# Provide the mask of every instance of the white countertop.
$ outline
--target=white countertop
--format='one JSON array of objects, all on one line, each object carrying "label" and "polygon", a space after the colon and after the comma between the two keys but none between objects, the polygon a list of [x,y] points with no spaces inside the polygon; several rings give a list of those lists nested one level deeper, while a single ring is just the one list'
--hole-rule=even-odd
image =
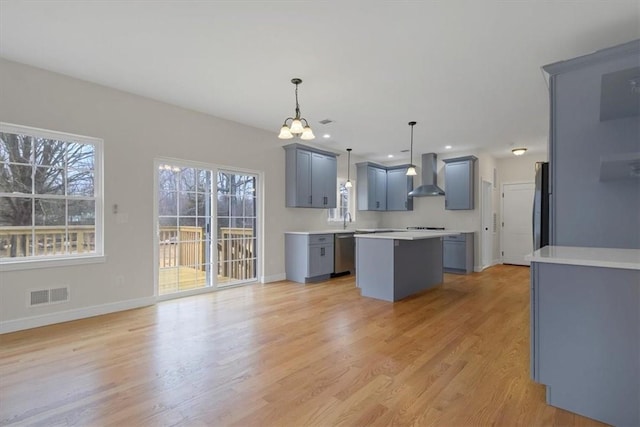
[{"label": "white countertop", "polygon": [[399,232],[376,233],[366,234],[356,234],[355,238],[381,239],[408,240],[418,240],[434,238],[439,238],[448,235],[456,235],[461,234],[456,232],[440,231],[403,231]]},{"label": "white countertop", "polygon": [[585,247],[546,246],[526,256],[525,259],[532,262],[562,264],[589,266],[611,268],[640,270],[640,249],[595,248]]},{"label": "white countertop", "polygon": [[312,235],[325,234],[334,234],[353,233],[356,231],[352,229],[331,229],[330,230],[326,230],[304,231],[285,231],[285,234]]}]

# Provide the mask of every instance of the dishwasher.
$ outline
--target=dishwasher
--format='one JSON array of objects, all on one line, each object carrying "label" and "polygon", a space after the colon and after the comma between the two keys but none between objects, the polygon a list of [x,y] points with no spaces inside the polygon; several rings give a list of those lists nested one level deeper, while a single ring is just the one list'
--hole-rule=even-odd
[{"label": "dishwasher", "polygon": [[354,233],[336,233],[334,236],[334,271],[332,275],[333,276],[345,275],[351,273],[355,273],[355,242]]}]

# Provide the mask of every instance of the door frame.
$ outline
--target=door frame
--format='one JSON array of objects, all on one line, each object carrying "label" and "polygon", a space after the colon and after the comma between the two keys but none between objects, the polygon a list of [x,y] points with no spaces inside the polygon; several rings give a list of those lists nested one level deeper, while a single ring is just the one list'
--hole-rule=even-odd
[{"label": "door frame", "polygon": [[[153,216],[151,221],[153,233],[153,294],[156,301],[160,301],[213,292],[217,291],[221,288],[213,286],[189,290],[163,295],[158,295],[159,265],[159,239],[158,216],[158,169],[161,164],[173,164],[177,166],[212,170],[212,183],[217,181],[217,172],[222,171],[252,174],[257,176],[256,191],[256,248],[258,252],[256,259],[256,278],[236,285],[226,285],[222,289],[254,283],[264,283],[264,229],[263,225],[264,211],[264,172],[226,165],[194,161],[169,157],[155,157],[153,165]],[[212,199],[211,212],[217,212],[217,190],[214,186],[212,190]],[[217,229],[212,220],[210,240],[217,243]],[[217,273],[218,263],[217,257],[212,255],[211,269]]]},{"label": "door frame", "polygon": [[[487,180],[481,179],[480,187],[481,203],[481,221],[480,240],[481,244],[480,249],[480,271],[481,271],[495,264],[493,254],[493,242],[496,234],[493,225],[493,183]],[[488,188],[490,196],[488,198],[484,188]],[[485,226],[489,227],[488,233],[485,234]],[[486,240],[487,234],[490,236],[487,243]],[[485,264],[485,258],[488,258],[488,264]],[[485,205],[487,197],[489,204]],[[488,211],[484,208],[488,207]]]},{"label": "door frame", "polygon": [[[500,263],[504,264],[503,248],[504,250],[504,232],[503,228],[504,222],[504,190],[506,185],[532,184],[535,190],[535,181],[515,181],[511,182],[505,182],[501,184],[500,205],[500,252],[499,257]],[[531,203],[533,209],[533,200],[532,198]]]}]

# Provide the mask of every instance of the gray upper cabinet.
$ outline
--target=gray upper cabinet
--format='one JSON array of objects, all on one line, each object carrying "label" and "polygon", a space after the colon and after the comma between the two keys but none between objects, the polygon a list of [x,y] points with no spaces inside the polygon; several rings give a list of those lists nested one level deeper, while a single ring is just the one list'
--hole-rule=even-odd
[{"label": "gray upper cabinet", "polygon": [[450,210],[474,210],[474,168],[476,156],[466,156],[461,158],[444,159],[445,167],[445,209]]},{"label": "gray upper cabinet", "polygon": [[357,210],[383,211],[386,210],[387,181],[386,168],[369,162],[356,163],[357,171]]},{"label": "gray upper cabinet", "polygon": [[335,154],[295,143],[284,146],[286,153],[286,207],[323,208],[335,208],[337,199],[337,160]]},{"label": "gray upper cabinet", "polygon": [[337,199],[337,164],[336,157],[314,152],[311,155],[311,193],[312,207],[317,208],[335,208]]},{"label": "gray upper cabinet", "polygon": [[413,177],[405,175],[408,165],[402,165],[400,166],[396,166],[387,170],[387,211],[402,211],[413,210],[413,198],[408,196],[408,193],[413,190]]},{"label": "gray upper cabinet", "polygon": [[413,210],[413,199],[408,197],[408,193],[413,190],[413,178],[406,176],[406,169],[409,165],[401,165],[388,167],[369,162],[356,163],[357,171],[357,210],[380,211],[402,211]]}]

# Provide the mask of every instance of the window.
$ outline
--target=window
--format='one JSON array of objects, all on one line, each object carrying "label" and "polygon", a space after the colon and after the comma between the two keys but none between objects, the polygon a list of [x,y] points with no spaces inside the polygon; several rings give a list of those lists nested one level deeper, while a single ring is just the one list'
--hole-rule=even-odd
[{"label": "window", "polygon": [[353,210],[352,192],[355,187],[347,188],[345,186],[345,181],[338,183],[337,196],[337,207],[328,210],[328,221],[336,221],[343,222],[345,214],[349,213],[352,221],[355,220],[354,209]]},{"label": "window", "polygon": [[1,123],[0,128],[0,263],[79,258],[102,255],[102,183],[101,168],[102,140],[98,139]]}]

